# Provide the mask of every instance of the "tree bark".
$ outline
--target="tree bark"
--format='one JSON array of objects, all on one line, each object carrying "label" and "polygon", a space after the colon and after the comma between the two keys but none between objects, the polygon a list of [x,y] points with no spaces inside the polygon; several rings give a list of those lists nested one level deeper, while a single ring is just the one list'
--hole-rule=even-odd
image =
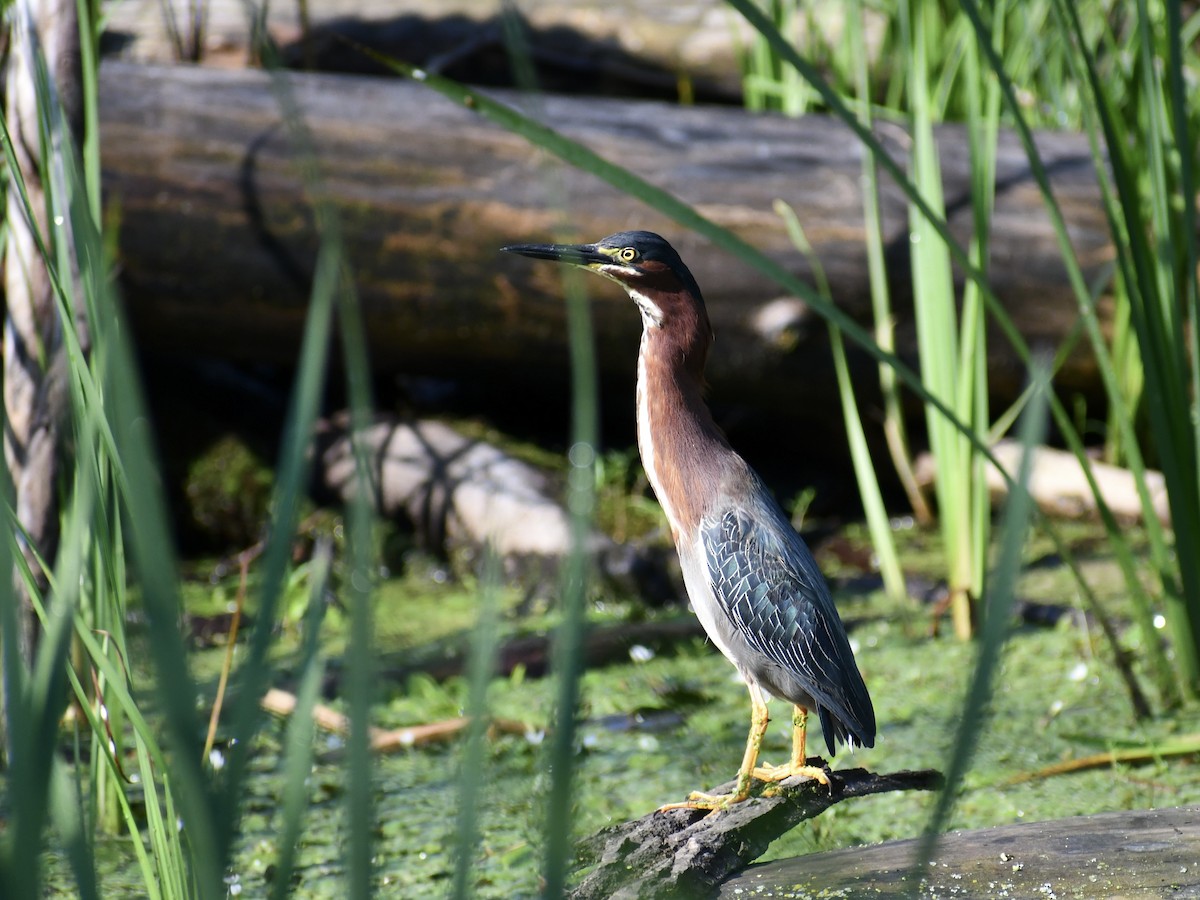
[{"label": "tree bark", "polygon": [[[34,554],[53,565],[59,541],[59,501],[62,430],[69,402],[62,322],[54,289],[37,245],[38,233],[51,254],[60,241],[71,241],[69,222],[47,227],[47,187],[42,180],[43,165],[51,169],[50,154],[61,152],[43,144],[38,111],[48,98],[38,96],[35,74],[39,53],[43,59],[66,124],[74,135],[82,134],[79,33],[76,0],[37,0],[16,6],[7,76],[7,123],[18,168],[33,217],[31,222],[19,192],[9,187],[6,211],[8,230],[5,266],[6,312],[4,342],[5,459],[14,486],[17,518],[29,538],[21,544],[29,565],[43,586],[46,581]],[[27,662],[32,656],[36,622],[22,578],[14,572],[17,593],[24,601],[21,643]],[[66,325],[79,328],[84,348],[88,343],[83,320]],[[69,142],[71,135],[51,132],[50,141]]]},{"label": "tree bark", "polygon": [[[560,271],[496,253],[504,243],[550,238],[568,220],[570,236],[589,240],[629,226],[661,231],[676,245],[702,285],[718,339],[708,370],[714,397],[783,421],[837,416],[825,327],[806,305],[711,246],[594,178],[563,169],[516,137],[412,83],[360,77],[296,74],[286,76],[308,125],[356,274],[375,369],[544,388],[563,382],[566,335]],[[101,71],[102,119],[106,194],[121,212],[120,246],[124,287],[142,344],[168,352],[285,363],[295,359],[317,242],[294,151],[266,74],[108,62]],[[810,274],[804,255],[792,246],[771,204],[779,198],[796,208],[842,308],[862,322],[870,319],[860,192],[860,147],[847,128],[827,117],[788,119],[727,108],[679,107],[656,103],[502,95],[558,129],[675,194],[803,276]],[[1075,325],[1077,309],[1038,190],[1014,136],[1000,138],[991,268],[993,288],[1031,344],[1057,346]],[[1112,255],[1086,140],[1076,134],[1041,134],[1037,141],[1089,281],[1102,277]],[[620,290],[596,283],[591,289],[601,376],[628,387],[641,323]],[[902,357],[915,360],[906,200],[884,179],[883,216]],[[951,229],[963,241],[970,232],[968,165],[962,128],[938,131]],[[1017,395],[1025,369],[999,336],[988,341],[992,388],[1001,399]],[[1081,343],[1059,371],[1058,383],[1067,389],[1097,391],[1094,363]],[[894,155],[904,160],[908,136],[884,124],[879,134]],[[857,358],[866,385],[875,383],[874,368]]]}]

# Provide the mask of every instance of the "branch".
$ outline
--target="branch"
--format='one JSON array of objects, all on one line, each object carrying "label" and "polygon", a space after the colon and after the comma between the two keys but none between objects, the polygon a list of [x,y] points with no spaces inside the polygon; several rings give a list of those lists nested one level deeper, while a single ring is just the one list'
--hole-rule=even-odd
[{"label": "branch", "polygon": [[[605,829],[582,841],[577,849],[582,864],[597,864],[570,896],[575,900],[591,900],[595,898],[699,898],[711,895],[723,880],[749,865],[777,838],[803,821],[818,815],[835,803],[849,798],[900,790],[936,790],[942,786],[942,774],[934,770],[906,771],[881,776],[860,768],[830,773],[832,785],[828,788],[801,776],[780,783],[774,796],[755,797],[713,816],[699,810],[656,811],[641,818]],[[715,793],[729,793],[735,785],[731,782],[716,789]]]},{"label": "branch", "polygon": [[[451,739],[467,729],[470,723],[470,718],[459,717],[451,719],[392,729],[370,728],[371,750],[380,753],[391,753],[417,746]],[[345,735],[350,731],[350,721],[345,715],[319,702],[312,709],[311,715],[318,728]],[[297,702],[296,695],[271,687],[261,701],[262,708],[276,715],[284,717],[294,714]],[[495,718],[488,721],[488,734],[529,734],[532,726],[512,720]]]}]

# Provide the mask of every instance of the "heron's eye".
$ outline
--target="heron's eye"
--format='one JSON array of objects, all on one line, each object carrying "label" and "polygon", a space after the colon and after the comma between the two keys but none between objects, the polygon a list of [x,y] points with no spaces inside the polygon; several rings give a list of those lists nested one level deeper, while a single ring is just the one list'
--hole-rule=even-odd
[{"label": "heron's eye", "polygon": [[633,262],[639,255],[637,250],[632,247],[626,247],[621,249],[617,255],[620,260],[627,263]]}]

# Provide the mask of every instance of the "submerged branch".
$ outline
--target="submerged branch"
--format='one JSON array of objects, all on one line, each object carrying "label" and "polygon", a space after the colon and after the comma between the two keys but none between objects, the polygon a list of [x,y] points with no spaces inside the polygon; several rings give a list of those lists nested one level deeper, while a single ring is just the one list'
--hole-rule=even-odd
[{"label": "submerged branch", "polygon": [[1002,782],[1006,786],[1097,768],[1113,767],[1124,764],[1133,765],[1154,762],[1173,756],[1187,756],[1200,754],[1200,732],[1183,735],[1145,746],[1103,752],[1060,762],[1032,771],[1021,773]]},{"label": "submerged branch", "polygon": [[[451,719],[392,729],[383,729],[372,726],[370,730],[370,748],[377,753],[389,753],[452,738],[466,730],[471,720],[465,716]],[[312,715],[315,724],[321,729],[341,734],[349,734],[350,722],[347,716],[323,704],[313,706]],[[295,710],[297,699],[295,695],[277,688],[270,688],[262,700],[260,705],[270,713],[283,717],[291,715]],[[489,720],[488,732],[498,734],[526,734],[533,730],[529,725],[511,720],[494,718]]]}]

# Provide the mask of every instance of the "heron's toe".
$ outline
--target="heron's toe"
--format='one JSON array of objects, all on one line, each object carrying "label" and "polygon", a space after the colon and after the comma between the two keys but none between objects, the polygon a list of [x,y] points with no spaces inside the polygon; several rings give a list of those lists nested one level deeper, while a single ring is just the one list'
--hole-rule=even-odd
[{"label": "heron's toe", "polygon": [[827,770],[821,767],[806,765],[789,764],[775,766],[765,765],[754,769],[752,774],[755,779],[767,782],[779,782],[795,776],[802,776],[816,781],[827,787],[830,783]]},{"label": "heron's toe", "polygon": [[687,800],[679,802],[666,804],[658,808],[660,812],[678,809],[688,809],[707,810],[713,813],[719,812],[747,798],[749,794],[748,790],[729,794],[710,794],[698,791],[691,792]]}]

